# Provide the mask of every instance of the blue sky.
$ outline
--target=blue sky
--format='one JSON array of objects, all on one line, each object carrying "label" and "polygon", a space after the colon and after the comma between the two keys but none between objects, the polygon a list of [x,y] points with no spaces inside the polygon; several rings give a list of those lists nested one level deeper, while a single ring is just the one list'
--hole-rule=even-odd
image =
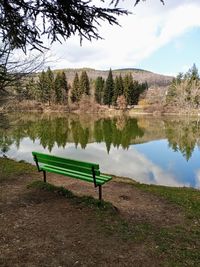
[{"label": "blue sky", "polygon": [[105,39],[91,42],[84,40],[82,46],[80,46],[79,38],[76,36],[69,39],[61,44],[57,43],[53,44],[50,51],[51,61],[50,65],[53,69],[58,68],[71,68],[88,67],[97,69],[122,68],[132,67],[146,69],[157,73],[175,75],[181,72],[185,72],[195,63],[200,70],[200,55],[199,51],[200,45],[200,0],[165,0],[165,6],[162,5],[159,0],[152,0],[142,1],[139,5],[134,8],[134,0],[126,0],[120,2],[121,7],[129,9],[133,13],[132,15],[120,17],[119,20],[121,27],[113,26],[103,23],[99,29],[99,33]]},{"label": "blue sky", "polygon": [[138,65],[139,68],[146,69],[150,70],[154,72],[169,74],[175,74],[178,72],[185,72],[195,63],[200,71],[200,55],[199,51],[200,47],[200,28],[195,27],[188,31],[179,37],[170,42],[169,44],[165,45],[156,51],[147,58],[141,61]]}]

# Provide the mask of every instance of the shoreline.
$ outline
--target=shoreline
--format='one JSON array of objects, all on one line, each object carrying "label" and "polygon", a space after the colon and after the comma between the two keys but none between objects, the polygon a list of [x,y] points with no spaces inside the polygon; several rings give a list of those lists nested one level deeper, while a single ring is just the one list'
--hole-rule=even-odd
[{"label": "shoreline", "polygon": [[95,105],[89,109],[84,111],[78,108],[68,106],[58,105],[50,105],[39,102],[26,100],[27,101],[18,101],[14,100],[14,103],[10,103],[9,99],[8,104],[4,104],[0,106],[0,114],[6,113],[19,112],[19,113],[24,112],[36,113],[47,114],[51,114],[55,113],[56,114],[60,113],[67,114],[75,114],[79,115],[86,114],[91,115],[116,116],[131,116],[129,117],[138,116],[154,116],[158,117],[171,116],[193,116],[200,117],[200,110],[194,110],[191,112],[185,112],[185,110],[179,110],[172,112],[163,112],[156,109],[150,112],[145,110],[146,106],[142,107],[140,106],[138,107],[136,106],[132,108],[128,108],[125,110],[120,110],[116,108],[112,107],[110,108],[106,106]]}]

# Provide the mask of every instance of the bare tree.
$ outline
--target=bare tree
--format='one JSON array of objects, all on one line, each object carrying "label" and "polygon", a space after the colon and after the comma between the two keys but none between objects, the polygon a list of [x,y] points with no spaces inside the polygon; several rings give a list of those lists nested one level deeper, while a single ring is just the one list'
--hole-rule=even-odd
[{"label": "bare tree", "polygon": [[117,101],[117,105],[120,110],[125,110],[127,106],[127,102],[125,96],[123,95],[119,96],[118,95]]},{"label": "bare tree", "polygon": [[16,56],[14,56],[13,52],[9,44],[2,44],[0,47],[0,93],[5,92],[6,92],[6,88],[13,85],[20,80],[25,78],[26,76],[36,72],[40,70],[44,66],[45,60],[45,54],[41,53],[36,54],[38,55],[32,56],[28,56],[23,59],[16,58]]}]

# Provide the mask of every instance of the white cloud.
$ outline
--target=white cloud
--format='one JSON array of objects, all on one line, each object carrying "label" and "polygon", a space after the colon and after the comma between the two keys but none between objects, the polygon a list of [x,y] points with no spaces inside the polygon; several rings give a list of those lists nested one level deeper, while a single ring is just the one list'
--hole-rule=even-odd
[{"label": "white cloud", "polygon": [[[150,1],[141,4],[133,10],[133,14],[128,16],[121,17],[119,21],[122,27],[112,26],[103,24],[99,29],[100,33],[105,39],[91,42],[83,41],[83,46],[79,47],[79,39],[76,37],[70,39],[65,43],[61,44],[53,44],[52,49],[53,53],[61,59],[52,65],[57,68],[72,67],[82,67],[84,66],[99,69],[104,69],[122,67],[133,67],[140,63],[143,59],[147,58],[161,47],[167,44],[191,29],[194,27],[200,27],[200,5],[199,1],[177,1],[167,0],[165,7],[158,1],[154,2]],[[130,2],[127,2],[126,6],[130,7]],[[126,3],[122,1],[122,5]]]}]

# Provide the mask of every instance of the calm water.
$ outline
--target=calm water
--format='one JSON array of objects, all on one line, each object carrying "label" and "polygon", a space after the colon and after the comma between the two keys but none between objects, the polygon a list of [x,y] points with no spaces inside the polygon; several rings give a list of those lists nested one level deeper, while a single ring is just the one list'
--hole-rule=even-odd
[{"label": "calm water", "polygon": [[27,114],[19,113],[21,114],[8,114],[0,115],[0,156],[4,155],[19,160],[23,159],[29,162],[33,163],[31,152],[34,150],[66,157],[99,163],[102,172],[133,178],[139,182],[172,186],[187,186],[200,188],[200,121],[196,118],[190,118],[186,117],[182,118],[173,117],[169,118],[156,118],[151,116],[132,118],[127,117],[105,118],[98,118],[98,116],[55,115]]}]

